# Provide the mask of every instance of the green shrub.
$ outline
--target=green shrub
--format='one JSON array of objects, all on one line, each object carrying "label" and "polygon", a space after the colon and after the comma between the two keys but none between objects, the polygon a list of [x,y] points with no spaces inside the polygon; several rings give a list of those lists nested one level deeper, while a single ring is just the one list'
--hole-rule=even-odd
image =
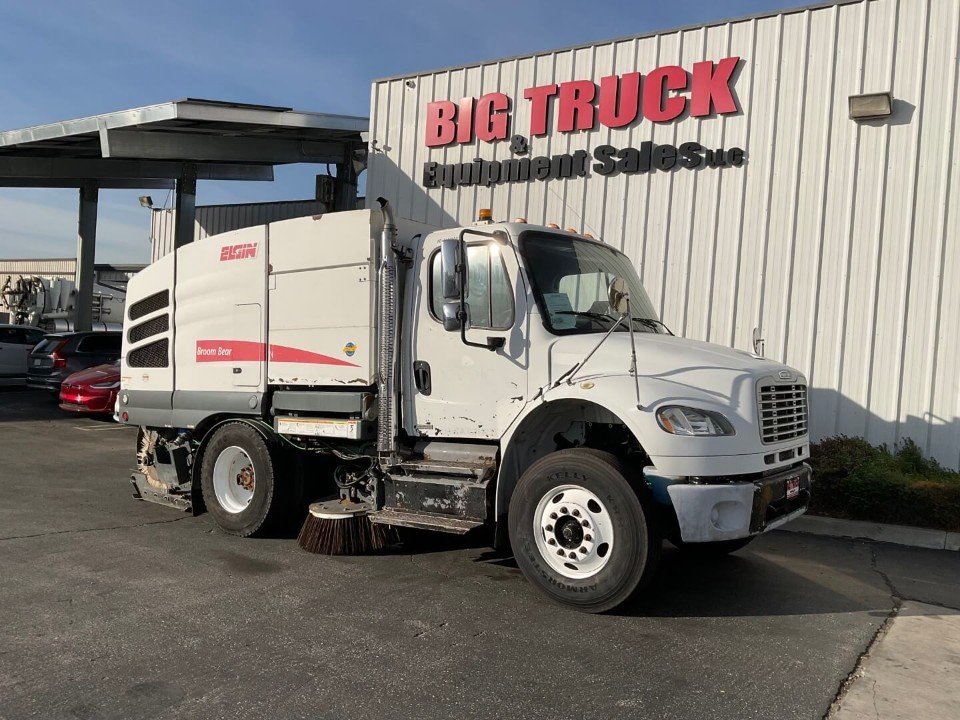
[{"label": "green shrub", "polygon": [[917,445],[907,438],[895,446],[892,452],[885,446],[875,447],[862,439],[839,436],[825,439],[811,445],[810,463],[815,471],[810,513],[848,519],[918,526],[960,532],[960,473],[946,470],[934,460],[925,458]]}]

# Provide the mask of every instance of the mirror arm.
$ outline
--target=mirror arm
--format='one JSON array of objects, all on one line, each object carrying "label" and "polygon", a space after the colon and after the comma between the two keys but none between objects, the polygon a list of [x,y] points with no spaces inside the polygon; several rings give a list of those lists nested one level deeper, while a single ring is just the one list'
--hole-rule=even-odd
[{"label": "mirror arm", "polygon": [[495,238],[499,240],[503,235],[503,231],[484,231],[468,228],[462,230],[459,235],[460,261],[457,269],[461,273],[460,292],[460,332],[461,340],[465,346],[483,348],[491,351],[495,351],[505,346],[505,338],[499,337],[488,337],[486,343],[478,343],[468,340],[466,336],[466,323],[467,317],[465,305],[465,295],[466,279],[465,236],[469,234]]}]

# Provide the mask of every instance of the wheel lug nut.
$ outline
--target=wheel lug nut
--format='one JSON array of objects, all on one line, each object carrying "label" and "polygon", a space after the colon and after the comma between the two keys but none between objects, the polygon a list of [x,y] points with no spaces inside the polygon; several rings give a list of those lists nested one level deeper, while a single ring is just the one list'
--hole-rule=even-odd
[{"label": "wheel lug nut", "polygon": [[581,521],[582,526],[588,528],[589,528],[589,522],[585,519]]},{"label": "wheel lug nut", "polygon": [[551,538],[547,540],[547,544],[553,546],[551,545],[556,545],[556,540],[552,538]]},{"label": "wheel lug nut", "polygon": [[570,552],[568,557],[571,559],[576,559],[577,557],[576,553],[574,552]]},{"label": "wheel lug nut", "polygon": [[563,514],[568,514],[568,509],[565,507],[561,507],[560,512]]},{"label": "wheel lug nut", "polygon": [[553,526],[549,524],[545,526],[545,530],[549,532],[553,531]]},{"label": "wheel lug nut", "polygon": [[590,541],[592,541],[592,535],[588,534],[587,533],[584,537],[585,540],[589,542]]},{"label": "wheel lug nut", "polygon": [[550,518],[553,519],[557,519],[558,516],[556,512],[552,512],[550,515]]},{"label": "wheel lug nut", "polygon": [[558,549],[557,554],[557,555],[562,556],[564,555],[564,551],[562,549]]},{"label": "wheel lug nut", "polygon": [[580,553],[586,554],[587,552],[587,548],[585,547],[580,547],[579,550]]},{"label": "wheel lug nut", "polygon": [[580,512],[578,509],[574,509],[571,514],[575,517],[579,517],[580,516]]}]

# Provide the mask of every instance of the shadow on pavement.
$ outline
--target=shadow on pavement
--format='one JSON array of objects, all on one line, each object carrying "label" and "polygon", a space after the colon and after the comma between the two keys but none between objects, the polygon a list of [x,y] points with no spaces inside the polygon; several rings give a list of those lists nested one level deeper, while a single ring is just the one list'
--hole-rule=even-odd
[{"label": "shadow on pavement", "polygon": [[74,422],[78,420],[89,420],[95,423],[115,424],[110,414],[92,414],[67,412],[60,409],[58,397],[49,391],[28,389],[24,387],[0,387],[0,423],[43,421],[61,421]]}]

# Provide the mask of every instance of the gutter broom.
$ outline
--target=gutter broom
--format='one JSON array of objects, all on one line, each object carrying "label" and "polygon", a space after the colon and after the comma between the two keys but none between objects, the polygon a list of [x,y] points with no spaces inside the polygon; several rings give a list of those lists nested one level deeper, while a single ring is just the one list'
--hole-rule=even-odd
[{"label": "gutter broom", "polygon": [[334,499],[321,502],[312,503],[309,507],[309,512],[297,539],[300,547],[308,552],[329,555],[356,555],[379,551],[398,541],[397,533],[391,526],[374,523],[367,517],[369,506],[346,499]]}]

